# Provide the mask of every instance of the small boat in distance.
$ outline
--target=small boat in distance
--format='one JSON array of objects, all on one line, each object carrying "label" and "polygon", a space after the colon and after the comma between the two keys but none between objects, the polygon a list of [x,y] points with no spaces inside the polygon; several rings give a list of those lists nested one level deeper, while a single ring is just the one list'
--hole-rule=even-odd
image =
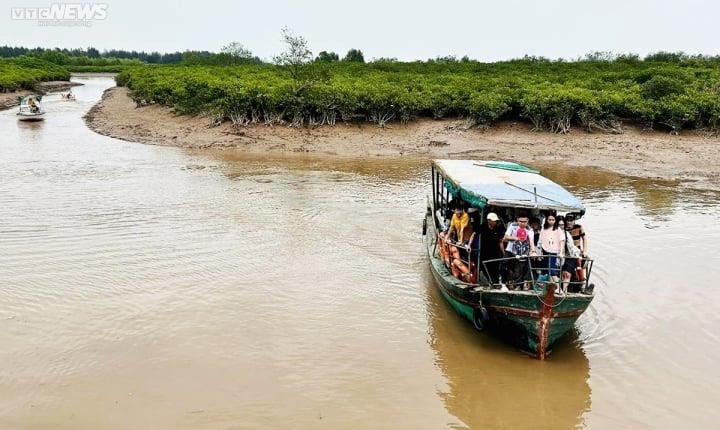
[{"label": "small boat in distance", "polygon": [[45,112],[41,104],[42,95],[29,95],[20,98],[20,104],[19,109],[16,115],[20,121],[39,121],[44,119]]},{"label": "small boat in distance", "polygon": [[[593,285],[588,282],[593,261],[570,252],[566,256],[577,270],[567,282],[548,276],[547,259],[529,253],[481,260],[481,255],[488,255],[480,249],[481,239],[453,260],[446,257],[448,247],[461,247],[465,245],[450,241],[443,233],[449,224],[454,203],[461,202],[475,218],[474,232],[479,235],[489,213],[493,221],[498,218],[510,222],[523,213],[533,216],[571,214],[577,219],[584,215],[585,209],[581,201],[562,187],[530,168],[513,162],[465,160],[436,160],[431,164],[432,194],[428,198],[426,216],[423,223],[423,231],[432,274],[443,297],[459,314],[473,323],[478,330],[486,329],[512,344],[540,359],[544,359],[550,354],[552,345],[573,327],[575,322],[590,304],[594,296]],[[456,261],[468,270],[460,276],[454,276],[451,267]],[[521,267],[513,273],[508,267]],[[559,291],[564,285],[568,291]],[[506,231],[502,226],[501,238]]]}]

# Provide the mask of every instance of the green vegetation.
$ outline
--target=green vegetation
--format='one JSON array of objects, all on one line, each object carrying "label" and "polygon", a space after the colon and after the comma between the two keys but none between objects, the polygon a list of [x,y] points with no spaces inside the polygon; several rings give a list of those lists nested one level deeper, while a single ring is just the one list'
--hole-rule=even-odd
[{"label": "green vegetation", "polygon": [[[178,64],[182,62],[183,58],[183,53],[178,52],[162,54],[158,52],[130,51],[122,50],[110,50],[101,52],[97,49],[92,47],[85,49],[73,49],[57,48],[51,49],[38,47],[34,48],[4,46],[0,46],[0,57],[9,58],[22,56],[45,57],[46,60],[59,64],[66,64],[66,58],[73,57],[77,58],[82,57],[88,58],[92,60],[97,59],[123,60],[121,59],[135,60],[140,63],[157,64]],[[200,55],[215,55],[207,51],[196,52]]]},{"label": "green vegetation", "polygon": [[261,59],[252,55],[251,51],[239,43],[233,42],[223,47],[220,53],[205,51],[191,51],[167,53],[117,50],[100,51],[91,47],[86,49],[34,48],[0,46],[0,58],[11,58],[25,56],[39,58],[60,65],[67,66],[72,71],[117,72],[130,65],[151,64],[219,65],[234,65],[250,63],[262,63]]},{"label": "green vegetation", "polygon": [[354,49],[350,49],[344,58],[344,61],[364,63],[365,61],[362,51],[352,48]]},{"label": "green vegetation", "polygon": [[[138,57],[154,59],[164,57],[157,53],[157,58],[149,54],[133,52],[127,54],[128,58],[114,57],[99,53],[94,47],[87,50],[47,49],[38,48],[32,49],[1,46],[0,51],[0,58],[16,59],[36,59],[56,66],[60,66],[70,72],[120,72],[129,66],[147,64]],[[178,63],[183,58],[179,53],[177,57],[168,54],[167,59],[176,59]],[[114,52],[125,52],[123,51],[110,51]]]},{"label": "green vegetation", "polygon": [[69,72],[74,73],[118,73],[126,69],[130,65],[126,64],[108,64],[106,65],[70,65],[65,67]]},{"label": "green vegetation", "polygon": [[166,54],[114,50],[101,52],[94,48],[82,50],[0,47],[0,57],[0,92],[31,87],[40,80],[68,79],[68,72],[119,72],[118,83],[129,87],[137,103],[157,103],[173,107],[179,112],[209,115],[214,122],[229,121],[242,125],[253,123],[287,123],[294,126],[334,125],[338,121],[370,121],[382,126],[393,121],[407,122],[417,118],[462,118],[467,126],[487,127],[497,120],[527,120],[537,129],[564,133],[574,126],[590,131],[621,132],[623,121],[676,133],[687,128],[720,130],[720,57],[689,56],[683,53],[658,52],[643,58],[632,54],[619,56],[609,52],[594,52],[576,61],[551,60],[535,57],[496,63],[481,63],[467,58],[441,57],[423,62],[402,63],[394,59],[377,59],[367,63],[361,50],[351,48],[342,59],[337,53],[324,51],[314,58],[305,39],[284,28],[283,35],[288,50],[274,57],[275,64],[266,64],[241,43],[230,43],[219,52],[191,51]]},{"label": "green vegetation", "polygon": [[326,54],[314,62],[307,62],[308,55],[300,50],[301,60],[286,59],[278,65],[250,64],[234,66],[144,66],[127,68],[116,77],[119,84],[129,87],[137,103],[157,103],[173,107],[177,112],[208,115],[217,122],[227,120],[240,125],[255,123],[287,123],[295,126],[333,124],[337,121],[370,121],[382,126],[391,121],[406,122],[419,117],[436,118],[464,118],[468,126],[486,127],[498,120],[528,120],[536,129],[567,133],[571,126],[580,126],[588,131],[621,132],[621,121],[630,121],[651,128],[665,129],[675,133],[684,128],[720,129],[720,59],[656,54],[652,59],[641,60],[635,55],[608,58],[604,53],[595,53],[583,60],[567,62],[528,57],[508,62],[484,63],[449,57],[424,62],[404,63],[382,60],[369,63],[328,61]]},{"label": "green vegetation", "polygon": [[333,52],[321,51],[316,58],[315,61],[319,62],[323,62],[327,63],[331,62],[335,62],[339,61],[339,57],[337,53]]},{"label": "green vegetation", "polygon": [[37,82],[52,80],[69,80],[70,74],[66,68],[52,63],[35,58],[23,57],[8,59],[0,58],[0,92],[6,92],[15,91],[21,89],[32,89]]}]

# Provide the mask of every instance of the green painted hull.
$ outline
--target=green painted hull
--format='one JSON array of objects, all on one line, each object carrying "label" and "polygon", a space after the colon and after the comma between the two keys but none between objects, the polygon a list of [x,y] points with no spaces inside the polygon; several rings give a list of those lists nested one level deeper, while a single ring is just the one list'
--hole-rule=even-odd
[{"label": "green painted hull", "polygon": [[551,351],[552,345],[572,328],[575,322],[592,301],[594,295],[580,294],[568,294],[563,297],[556,297],[552,292],[544,293],[517,291],[502,292],[496,289],[473,286],[461,283],[449,272],[440,259],[434,256],[432,249],[428,249],[432,272],[440,291],[447,301],[459,314],[475,324],[479,328],[486,328],[509,343],[530,353],[543,360]]}]

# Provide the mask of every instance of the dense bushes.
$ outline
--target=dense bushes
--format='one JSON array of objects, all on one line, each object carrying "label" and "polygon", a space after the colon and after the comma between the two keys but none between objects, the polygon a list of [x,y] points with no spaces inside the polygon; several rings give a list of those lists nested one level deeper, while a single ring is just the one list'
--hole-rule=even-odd
[{"label": "dense bushes", "polygon": [[36,58],[22,57],[8,59],[0,59],[0,92],[7,92],[22,89],[32,89],[34,85],[41,81],[56,80],[69,80],[70,74],[65,68]]},{"label": "dense bushes", "polygon": [[64,67],[70,72],[73,73],[118,73],[124,70],[130,66],[126,65],[119,64],[117,65],[69,65]]},{"label": "dense bushes", "polygon": [[310,64],[304,67],[321,67],[325,77],[302,89],[295,86],[286,68],[264,64],[254,64],[229,67],[201,66],[144,66],[127,68],[117,78],[118,83],[131,89],[133,98],[139,103],[157,103],[174,107],[178,112],[209,115],[216,122],[228,120],[241,125],[253,123],[304,125],[334,124],[338,121],[369,121],[382,125],[392,121],[407,122],[418,117],[441,118],[465,118],[467,124],[485,127],[500,119],[527,119],[537,129],[565,133],[575,124],[589,131],[621,132],[621,119],[676,132],[683,128],[708,128],[717,130],[720,123],[720,70],[716,62],[697,59],[671,62],[633,60],[564,62],[521,60],[489,64],[470,61],[444,61],[405,63],[382,61],[365,64],[340,62]]}]

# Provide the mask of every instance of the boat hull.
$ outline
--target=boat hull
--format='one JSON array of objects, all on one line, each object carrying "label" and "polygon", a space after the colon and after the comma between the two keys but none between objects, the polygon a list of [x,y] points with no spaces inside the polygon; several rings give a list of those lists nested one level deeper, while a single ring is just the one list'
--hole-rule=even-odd
[{"label": "boat hull", "polygon": [[39,113],[41,114],[18,114],[17,116],[18,120],[23,121],[40,121],[44,120],[44,113]]},{"label": "boat hull", "polygon": [[445,300],[462,316],[470,321],[479,329],[485,329],[513,345],[540,359],[545,359],[551,352],[554,343],[573,328],[575,322],[591,303],[594,295],[580,294],[569,294],[557,298],[552,290],[541,293],[528,291],[513,291],[503,292],[499,290],[463,284],[453,277],[440,259],[433,255],[432,247],[428,247],[430,266],[437,285]]}]

